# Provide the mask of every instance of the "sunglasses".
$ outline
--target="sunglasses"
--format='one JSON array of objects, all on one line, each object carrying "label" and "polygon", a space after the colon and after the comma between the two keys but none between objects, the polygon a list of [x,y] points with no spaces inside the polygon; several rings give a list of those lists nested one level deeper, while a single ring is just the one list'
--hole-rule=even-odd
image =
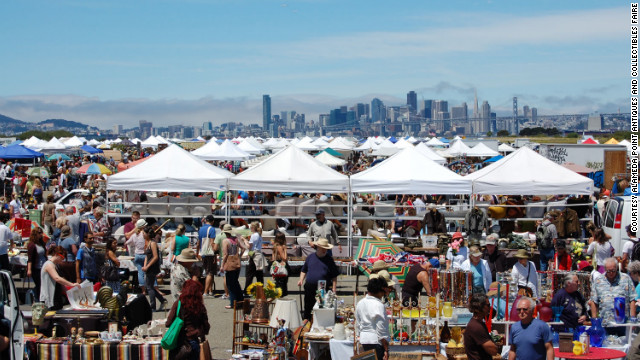
[{"label": "sunglasses", "polygon": [[606,270],[606,273],[616,273],[619,271],[616,269],[612,269],[614,270]]},{"label": "sunglasses", "polygon": [[529,310],[529,308],[517,308],[517,312],[528,312]]}]

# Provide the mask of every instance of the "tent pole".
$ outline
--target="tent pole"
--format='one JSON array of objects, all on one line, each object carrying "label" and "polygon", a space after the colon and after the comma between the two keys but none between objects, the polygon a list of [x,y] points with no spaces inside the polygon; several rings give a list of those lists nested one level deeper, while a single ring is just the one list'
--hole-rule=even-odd
[{"label": "tent pole", "polygon": [[225,191],[225,220],[229,225],[230,223],[230,202],[229,189],[227,186],[227,191]]},{"label": "tent pole", "polygon": [[[348,194],[348,227],[347,231],[348,239],[347,237],[348,255],[350,258],[353,256],[352,251],[352,241],[353,233],[352,229],[353,209],[353,196],[351,188],[351,182],[349,176]],[[349,275],[351,275],[351,269],[349,266]]]}]

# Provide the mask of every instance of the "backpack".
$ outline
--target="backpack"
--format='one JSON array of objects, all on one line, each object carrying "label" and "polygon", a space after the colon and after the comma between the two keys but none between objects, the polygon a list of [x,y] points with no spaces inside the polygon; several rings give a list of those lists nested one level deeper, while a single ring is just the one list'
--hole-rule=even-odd
[{"label": "backpack", "polygon": [[551,235],[547,225],[542,224],[537,228],[536,235],[536,241],[537,245],[541,248],[551,248],[553,245]]},{"label": "backpack", "polygon": [[640,260],[640,241],[635,241],[632,249],[631,260],[632,261]]}]

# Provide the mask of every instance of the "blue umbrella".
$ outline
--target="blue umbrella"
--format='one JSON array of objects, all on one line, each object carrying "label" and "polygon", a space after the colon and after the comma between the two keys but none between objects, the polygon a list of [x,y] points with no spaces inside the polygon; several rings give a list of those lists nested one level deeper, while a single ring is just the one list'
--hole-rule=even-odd
[{"label": "blue umbrella", "polygon": [[496,156],[491,158],[484,161],[486,163],[496,162],[497,161],[503,158],[505,156],[499,155]]}]

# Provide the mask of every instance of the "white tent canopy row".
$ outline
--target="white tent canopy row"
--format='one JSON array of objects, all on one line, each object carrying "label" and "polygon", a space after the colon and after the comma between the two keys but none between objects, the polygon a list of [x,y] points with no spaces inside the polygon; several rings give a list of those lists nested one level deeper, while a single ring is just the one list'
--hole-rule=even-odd
[{"label": "white tent canopy row", "polygon": [[470,149],[467,153],[467,157],[493,157],[499,155],[499,152],[493,150],[483,143],[478,143],[477,145]]},{"label": "white tent canopy row", "polygon": [[[254,157],[254,156],[242,150],[236,145],[234,143],[227,139],[220,146],[216,148],[212,145],[208,148],[204,150],[197,153],[196,154],[194,150],[195,155],[204,160],[213,161],[236,161],[245,160]],[[211,143],[207,143],[203,148],[207,147]],[[211,149],[210,151],[207,149]]]},{"label": "white tent canopy row", "polygon": [[593,190],[593,181],[549,160],[526,147],[520,149],[491,165],[465,177],[461,177],[433,161],[414,148],[405,149],[390,158],[371,168],[350,177],[337,172],[295,146],[290,146],[255,166],[235,176],[231,173],[212,165],[175,145],[171,145],[150,159],[132,168],[109,177],[107,181],[107,188],[112,190],[168,191],[179,192],[204,192],[216,190],[247,190],[285,192],[320,192],[327,193],[368,192],[385,193],[498,194],[509,195],[590,194]]}]

